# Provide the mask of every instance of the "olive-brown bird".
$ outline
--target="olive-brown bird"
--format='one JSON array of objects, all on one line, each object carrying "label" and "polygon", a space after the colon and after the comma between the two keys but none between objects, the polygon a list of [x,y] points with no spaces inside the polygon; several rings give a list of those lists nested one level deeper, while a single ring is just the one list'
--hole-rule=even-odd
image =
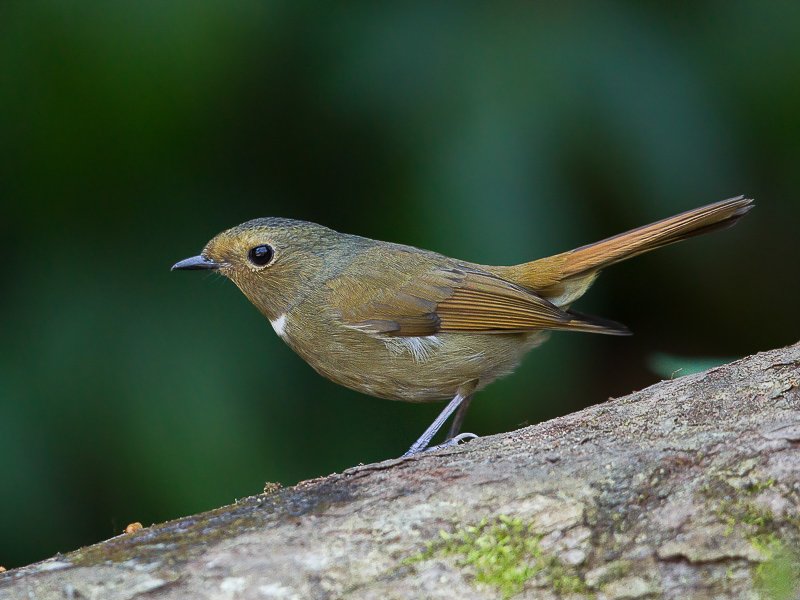
[{"label": "olive-brown bird", "polygon": [[457,435],[473,393],[514,370],[525,353],[545,340],[550,330],[579,331],[628,336],[629,332],[622,324],[576,312],[569,307],[588,290],[601,268],[668,244],[734,225],[752,207],[751,200],[739,197],[715,203],[565,253],[514,266],[489,266],[462,261],[417,248],[339,233],[318,224],[281,218],[254,219],[221,233],[210,241],[200,255],[175,263],[173,270],[214,270],[230,278],[270,321],[276,333],[320,374],[351,389],[382,398],[412,402],[451,401],[405,455],[412,455],[424,450],[449,416],[457,410],[445,444],[453,444],[474,434]]}]

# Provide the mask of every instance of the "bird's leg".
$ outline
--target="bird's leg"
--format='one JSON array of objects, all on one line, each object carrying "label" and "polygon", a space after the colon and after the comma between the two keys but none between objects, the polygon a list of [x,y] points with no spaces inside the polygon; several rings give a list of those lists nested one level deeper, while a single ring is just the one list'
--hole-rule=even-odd
[{"label": "bird's leg", "polygon": [[[431,440],[451,414],[463,404],[468,405],[472,394],[463,395],[460,391],[449,403],[422,435],[410,448],[402,457],[408,457],[419,453],[427,448]],[[472,434],[463,434],[457,438],[452,439],[456,441],[452,443],[446,442],[441,446],[437,446],[437,448],[446,445],[453,445],[465,437],[474,435]],[[463,420],[463,413],[460,419]]]},{"label": "bird's leg", "polygon": [[455,413],[447,434],[446,440],[448,441],[456,437],[460,430],[471,401],[472,395],[468,395],[461,403]]}]

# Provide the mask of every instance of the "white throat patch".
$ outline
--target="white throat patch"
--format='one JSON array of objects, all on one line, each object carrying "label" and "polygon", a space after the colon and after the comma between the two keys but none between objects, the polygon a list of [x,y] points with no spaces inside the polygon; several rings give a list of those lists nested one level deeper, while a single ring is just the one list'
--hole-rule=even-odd
[{"label": "white throat patch", "polygon": [[274,320],[270,320],[270,322],[277,335],[281,337],[285,337],[285,333],[286,315],[284,314]]}]

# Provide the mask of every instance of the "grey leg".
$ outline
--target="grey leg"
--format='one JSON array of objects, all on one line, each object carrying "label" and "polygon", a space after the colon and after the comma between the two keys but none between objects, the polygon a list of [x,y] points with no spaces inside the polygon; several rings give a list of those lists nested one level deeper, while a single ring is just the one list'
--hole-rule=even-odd
[{"label": "grey leg", "polygon": [[459,392],[420,437],[402,457],[408,457],[421,452],[427,448],[431,440],[449,417],[465,401],[467,405],[472,395],[463,396]]},{"label": "grey leg", "polygon": [[460,430],[468,408],[472,398],[472,394],[470,394],[461,403],[456,411],[447,434],[446,440],[450,440],[457,436]]}]

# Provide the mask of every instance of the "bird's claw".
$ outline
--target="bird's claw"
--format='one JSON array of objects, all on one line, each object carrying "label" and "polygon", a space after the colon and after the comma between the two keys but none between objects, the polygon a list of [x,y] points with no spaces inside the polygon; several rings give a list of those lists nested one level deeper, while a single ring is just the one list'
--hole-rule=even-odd
[{"label": "bird's claw", "polygon": [[459,445],[463,441],[470,439],[474,439],[480,437],[475,434],[471,433],[462,433],[428,450],[433,450],[455,446]]},{"label": "bird's claw", "polygon": [[418,450],[411,449],[402,456],[404,458],[416,455],[416,454],[425,453],[440,449],[459,445],[462,441],[480,437],[472,433],[462,433],[438,445]]}]

